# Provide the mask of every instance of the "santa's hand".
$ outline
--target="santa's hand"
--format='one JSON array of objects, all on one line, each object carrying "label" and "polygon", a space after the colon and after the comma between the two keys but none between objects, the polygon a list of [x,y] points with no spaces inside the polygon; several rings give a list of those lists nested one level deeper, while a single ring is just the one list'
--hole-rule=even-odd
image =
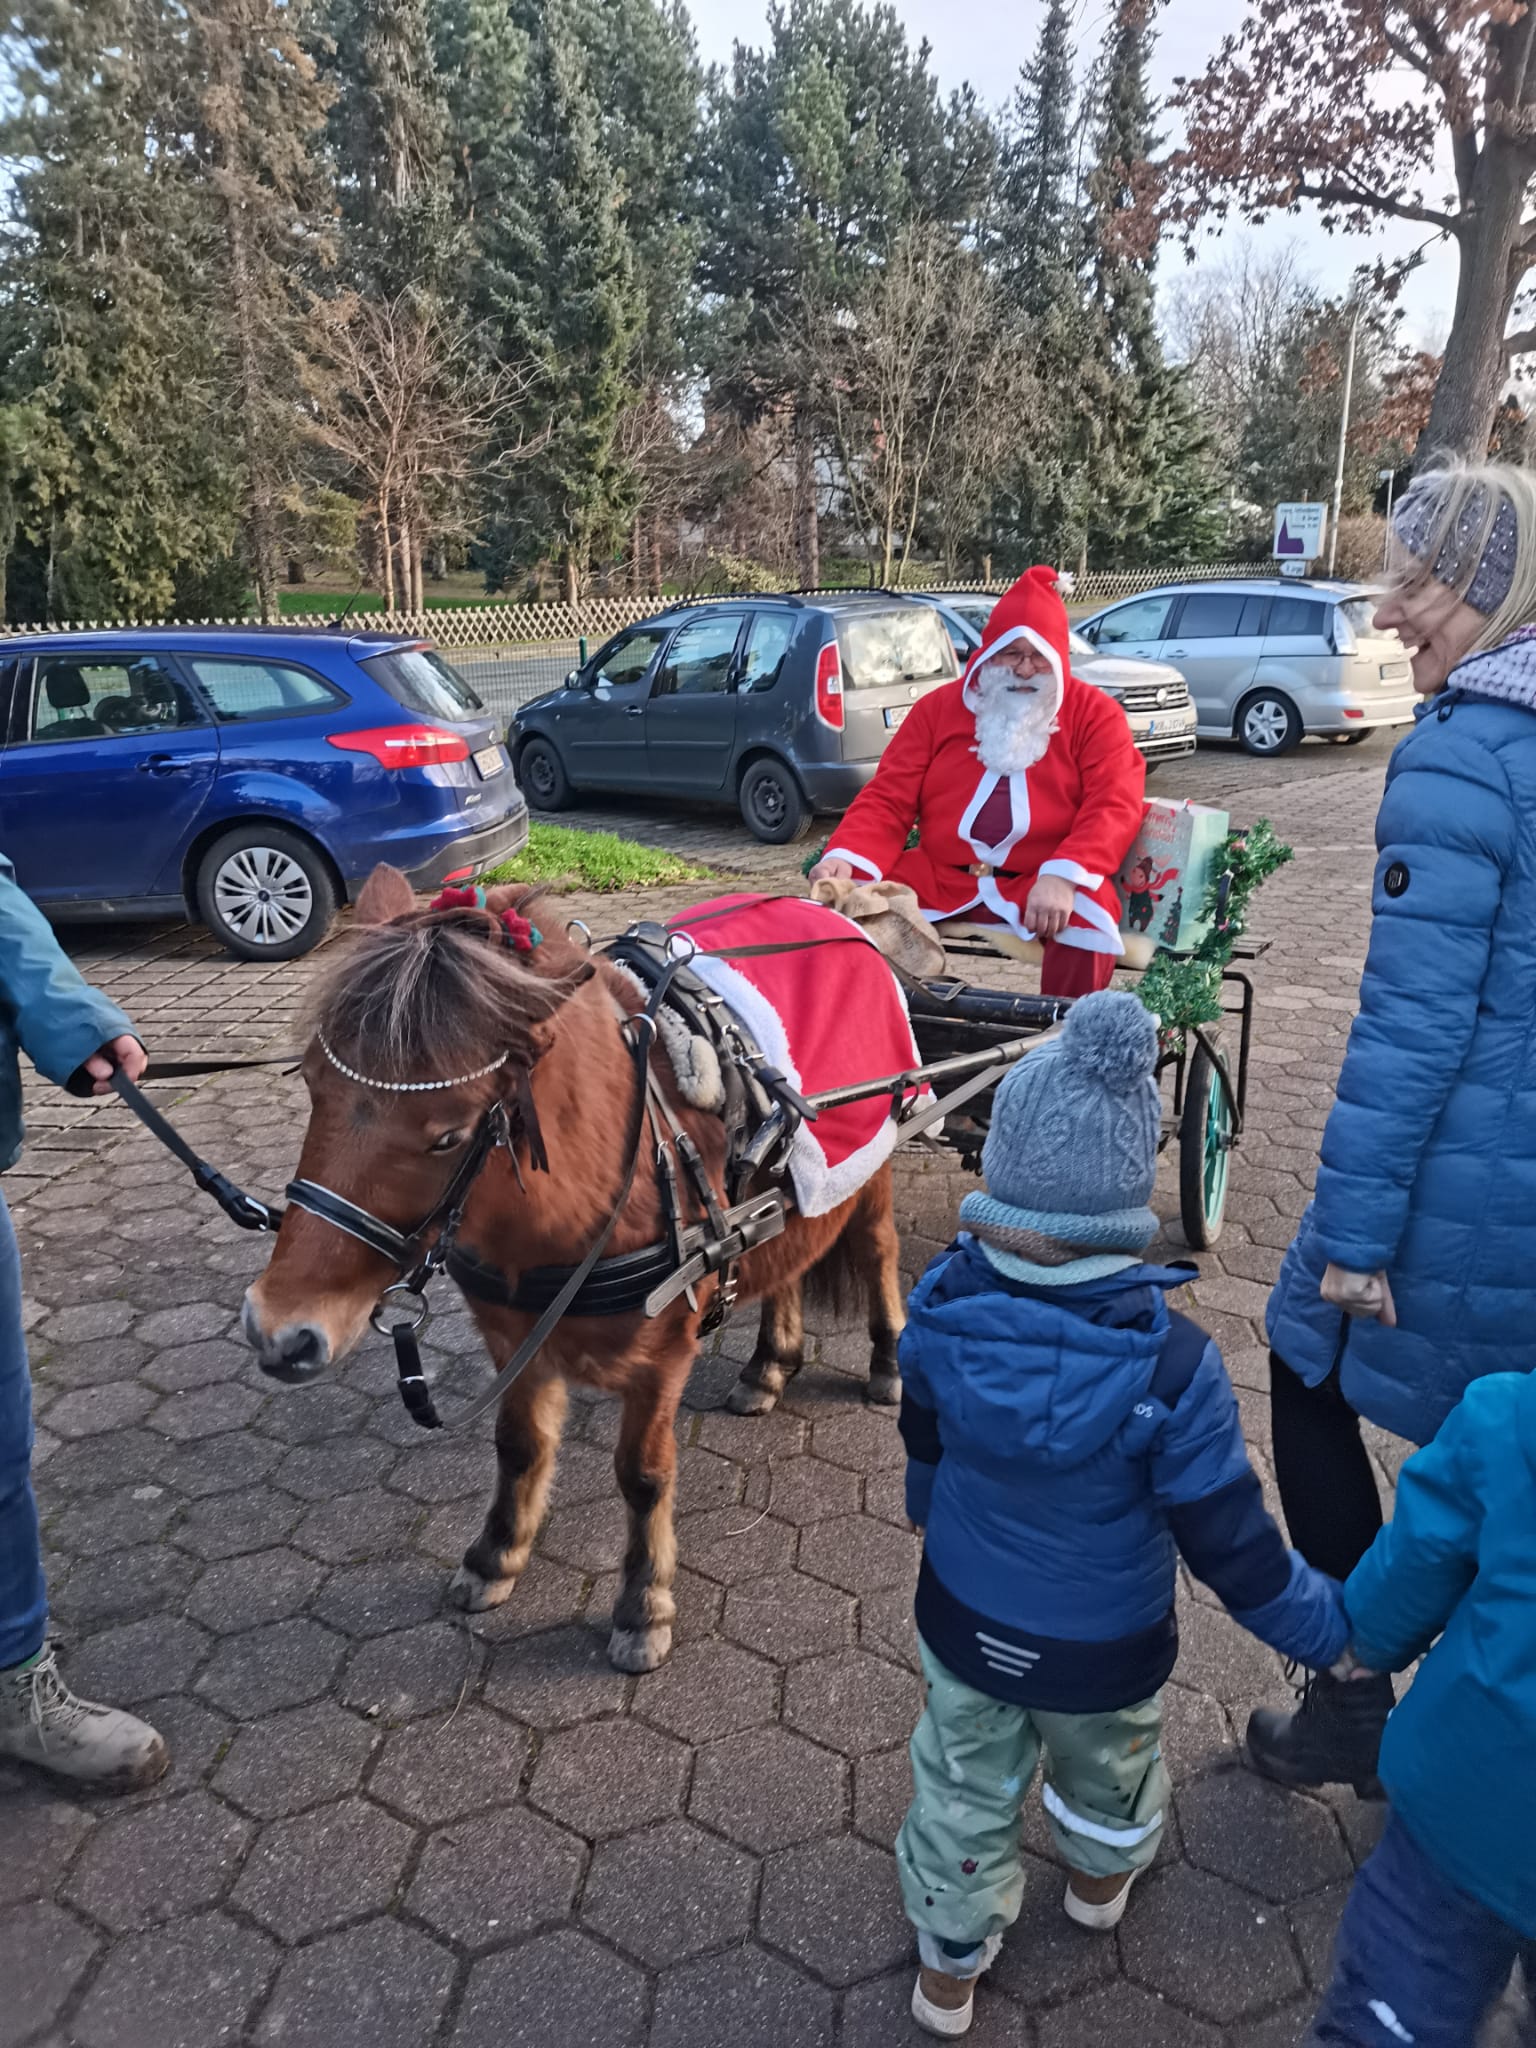
[{"label": "santa's hand", "polygon": [[1053,940],[1066,928],[1074,907],[1074,885],[1059,875],[1041,875],[1030,892],[1025,905],[1025,923],[1040,941]]},{"label": "santa's hand", "polygon": [[1396,1327],[1395,1306],[1385,1271],[1358,1274],[1329,1262],[1325,1270],[1320,1289],[1323,1298],[1352,1316],[1378,1320],[1386,1327]]},{"label": "santa's hand", "polygon": [[810,869],[808,879],[813,882],[821,880],[851,880],[855,877],[852,866],[848,861],[834,857],[823,859]]}]

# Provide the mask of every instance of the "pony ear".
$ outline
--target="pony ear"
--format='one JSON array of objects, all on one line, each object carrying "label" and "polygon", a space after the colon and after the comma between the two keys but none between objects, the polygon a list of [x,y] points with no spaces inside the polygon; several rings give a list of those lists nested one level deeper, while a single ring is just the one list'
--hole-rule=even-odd
[{"label": "pony ear", "polygon": [[404,874],[390,865],[381,862],[374,869],[357,897],[354,909],[355,922],[361,925],[383,925],[418,908],[416,896]]}]

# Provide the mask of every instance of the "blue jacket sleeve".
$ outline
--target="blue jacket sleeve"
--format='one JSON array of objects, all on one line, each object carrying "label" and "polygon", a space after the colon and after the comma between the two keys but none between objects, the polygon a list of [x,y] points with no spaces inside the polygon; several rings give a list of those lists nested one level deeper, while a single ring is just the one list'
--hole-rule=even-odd
[{"label": "blue jacket sleeve", "polygon": [[1347,1644],[1348,1628],[1337,1584],[1290,1551],[1264,1504],[1259,1483],[1248,1462],[1237,1403],[1217,1349],[1212,1342],[1159,1432],[1152,1451],[1152,1488],[1189,1569],[1216,1593],[1236,1621],[1282,1654],[1317,1668],[1333,1664]]},{"label": "blue jacket sleeve", "polygon": [[1397,1482],[1394,1516],[1345,1584],[1345,1602],[1353,1627],[1354,1650],[1362,1663],[1376,1670],[1402,1670],[1428,1649],[1475,1578],[1483,1509],[1476,1480],[1479,1440],[1506,1440],[1520,1428],[1515,1411],[1518,1376],[1501,1374],[1474,1381],[1432,1442],[1404,1463]]},{"label": "blue jacket sleeve", "polygon": [[1514,856],[1519,824],[1504,769],[1488,748],[1457,737],[1453,713],[1427,747],[1415,737],[1408,761],[1391,779],[1380,811],[1373,923],[1359,1006],[1322,1144],[1315,1200],[1315,1224],[1327,1259],[1351,1271],[1373,1272],[1391,1265],[1399,1243],[1420,1161],[1473,1036],[1505,874]]},{"label": "blue jacket sleeve", "polygon": [[121,1009],[84,980],[59,945],[46,919],[17,883],[12,863],[0,854],[0,995],[11,1018],[18,1042],[39,1071],[58,1084],[66,1083],[87,1057],[116,1036],[135,1033],[130,1019]]},{"label": "blue jacket sleeve", "polygon": [[920,1344],[911,1325],[901,1339],[898,1356],[904,1385],[898,1426],[907,1451],[905,1488],[907,1517],[919,1527],[927,1526],[933,1486],[942,1451],[938,1414],[920,1360]]}]

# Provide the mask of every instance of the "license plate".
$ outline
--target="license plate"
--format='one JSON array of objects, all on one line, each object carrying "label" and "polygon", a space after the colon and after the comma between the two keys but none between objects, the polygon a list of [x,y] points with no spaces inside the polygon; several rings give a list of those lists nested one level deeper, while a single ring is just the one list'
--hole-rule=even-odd
[{"label": "license plate", "polygon": [[1157,721],[1154,719],[1149,719],[1146,730],[1149,737],[1157,732]]},{"label": "license plate", "polygon": [[502,771],[506,764],[506,756],[502,747],[497,743],[476,751],[472,756],[473,763],[482,777],[488,779]]},{"label": "license plate", "polygon": [[908,713],[909,706],[887,707],[884,712],[884,722],[887,728],[895,728],[901,725]]},{"label": "license plate", "polygon": [[1381,665],[1380,672],[1381,681],[1385,683],[1393,683],[1407,681],[1411,674],[1411,666],[1407,662]]}]

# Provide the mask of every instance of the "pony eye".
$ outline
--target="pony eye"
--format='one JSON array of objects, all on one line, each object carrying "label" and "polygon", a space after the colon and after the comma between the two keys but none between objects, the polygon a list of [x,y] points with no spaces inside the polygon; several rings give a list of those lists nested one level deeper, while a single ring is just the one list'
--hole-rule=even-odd
[{"label": "pony eye", "polygon": [[448,1131],[433,1142],[429,1149],[431,1153],[446,1153],[460,1148],[465,1143],[466,1134],[460,1131]]}]

